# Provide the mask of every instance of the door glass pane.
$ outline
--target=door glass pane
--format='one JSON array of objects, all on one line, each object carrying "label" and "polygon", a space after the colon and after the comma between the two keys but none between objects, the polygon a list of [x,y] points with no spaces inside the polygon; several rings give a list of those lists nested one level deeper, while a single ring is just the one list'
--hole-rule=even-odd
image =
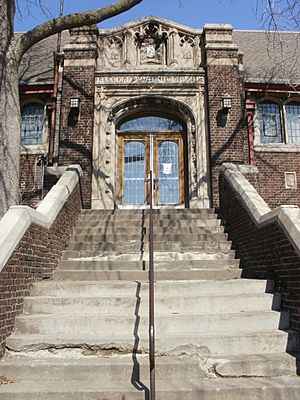
[{"label": "door glass pane", "polygon": [[121,125],[119,131],[122,132],[138,131],[139,132],[155,132],[170,131],[174,131],[179,132],[183,130],[182,125],[179,123],[177,121],[160,117],[151,116],[147,117],[142,117],[130,120],[126,122]]},{"label": "door glass pane", "polygon": [[124,150],[124,204],[136,204],[134,205],[144,204],[145,198],[145,184],[144,186],[145,170],[144,162],[145,156],[145,146],[143,142],[133,141],[125,143]]},{"label": "door glass pane", "polygon": [[158,149],[158,194],[159,204],[179,204],[180,200],[179,193],[179,170],[178,143],[173,141],[163,141],[159,142]]}]

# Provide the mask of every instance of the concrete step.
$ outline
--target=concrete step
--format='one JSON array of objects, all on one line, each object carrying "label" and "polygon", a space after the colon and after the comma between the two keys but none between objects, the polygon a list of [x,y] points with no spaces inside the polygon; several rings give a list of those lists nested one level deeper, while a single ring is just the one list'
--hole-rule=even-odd
[{"label": "concrete step", "polygon": [[[109,251],[107,249],[103,250],[99,249],[97,250],[95,245],[95,249],[89,250],[79,250],[83,244],[79,244],[79,246],[74,245],[74,250],[67,250],[63,252],[62,256],[60,261],[66,261],[71,260],[78,261],[83,260],[87,261],[88,260],[93,261],[97,260],[102,261],[106,260],[106,257],[117,255],[121,256],[125,254],[139,254],[139,257],[143,266],[148,264],[148,248],[143,249],[131,248],[124,249],[124,251],[120,251],[120,249],[117,249]],[[185,251],[193,255],[190,260],[184,260],[186,261],[193,262],[198,260],[199,261],[206,259],[211,261],[213,260],[217,261],[222,259],[225,263],[230,260],[236,261],[236,264],[239,265],[239,260],[234,259],[233,254],[235,257],[235,252],[228,252],[228,250],[219,249],[218,252],[212,250],[206,249],[201,250],[199,249],[191,249]],[[176,270],[177,263],[182,260],[178,260],[174,260],[169,262],[170,268],[174,269],[171,264],[175,264],[175,268]],[[225,253],[232,255],[225,258],[221,255]],[[176,253],[184,253],[183,248]],[[162,261],[156,261],[155,263],[158,265],[162,263]],[[169,248],[163,251],[170,253]],[[132,261],[126,261],[135,263],[136,259]],[[156,250],[163,253],[162,249]],[[197,253],[198,257],[194,257]],[[127,260],[125,258],[124,262]]]},{"label": "concrete step", "polygon": [[[97,355],[98,352],[88,351],[73,349],[63,349],[52,352],[52,357],[41,351],[42,355],[33,352],[25,353],[21,356],[15,353],[9,353],[10,359],[4,358],[0,363],[0,376],[4,376],[8,379],[14,381],[38,381],[42,378],[48,380],[61,380],[68,381],[72,380],[83,381],[111,381],[113,376],[117,376],[118,380],[122,380],[126,381],[142,379],[148,380],[149,370],[149,359],[148,355],[131,355],[108,358]],[[206,368],[202,367],[196,357],[176,357],[158,357],[156,360],[156,377],[158,380],[167,377],[175,380],[182,379],[197,379],[208,376]]]},{"label": "concrete step", "polygon": [[[148,261],[107,260],[83,258],[75,258],[79,254],[74,252],[67,252],[68,256],[72,259],[67,260],[61,260],[59,263],[59,270],[84,270],[88,271],[92,270],[94,271],[98,270],[127,271],[133,270],[138,271],[143,271],[148,270]],[[226,270],[239,268],[239,260],[227,259],[200,260],[186,260],[164,261],[155,262],[155,271],[159,271],[168,270],[168,271],[185,270],[212,269],[222,269]],[[74,256],[74,259],[71,258]]]},{"label": "concrete step", "polygon": [[[148,293],[144,291],[138,291],[135,296],[120,296],[116,292],[114,297],[103,294],[96,297],[86,296],[75,296],[62,295],[61,297],[41,296],[31,296],[24,299],[23,314],[74,314],[72,315],[84,313],[86,314],[98,313],[102,315],[111,314],[119,314],[130,315],[135,313],[137,305],[140,313],[144,315],[148,312]],[[227,295],[187,295],[183,296],[179,293],[176,295],[161,294],[155,296],[155,309],[157,314],[185,313],[189,314],[204,313],[208,310],[212,313],[234,312],[257,311],[271,311],[273,295],[262,293],[255,293]]]},{"label": "concrete step", "polygon": [[[79,219],[75,228],[74,232],[79,233],[83,230],[85,230],[81,233],[91,233],[96,232],[100,229],[104,229],[108,227],[115,228],[126,228],[132,226],[137,227],[141,229],[144,228],[149,229],[149,220],[147,219],[143,220],[134,218],[128,220],[118,219],[111,220],[91,219],[93,218],[88,219],[84,218],[85,219]],[[172,229],[176,228],[195,227],[206,228],[220,226],[220,220],[216,218],[184,218],[180,219],[175,218],[166,220],[164,219],[154,219],[154,229],[158,230],[161,228],[165,228]],[[85,232],[86,229],[89,232]]]},{"label": "concrete step", "polygon": [[[216,218],[190,218],[177,219],[175,216],[171,219],[154,219],[154,229],[167,228],[172,229],[190,227],[198,227],[205,228],[216,227],[220,226],[220,220]],[[100,219],[93,218],[89,219],[79,220],[77,224],[78,228],[100,228],[104,229],[108,227],[123,228],[127,228],[129,223],[140,229],[144,227],[149,227],[149,219],[142,220],[134,219],[130,221],[126,220],[118,219],[103,221]]]},{"label": "concrete step", "polygon": [[[0,376],[5,377],[9,380],[15,382],[21,381],[60,380],[68,381],[72,380],[81,381],[111,381],[113,376],[117,376],[119,381],[136,381],[140,379],[147,381],[149,377],[149,366],[148,355],[131,355],[108,358],[100,355],[95,351],[87,351],[79,349],[63,349],[54,351],[50,354],[44,351],[37,353],[33,352],[18,354],[9,352],[0,363]],[[218,356],[208,355],[203,361],[196,356],[162,357],[156,357],[156,380],[162,380],[166,378],[170,381],[186,380],[219,377],[227,378],[260,377],[272,377],[284,375],[295,376],[297,359],[286,353],[273,353],[264,355],[258,354],[243,356]]]},{"label": "concrete step", "polygon": [[285,353],[271,353],[269,354],[255,354],[247,355],[247,357],[238,355],[232,356],[226,356],[222,357],[218,356],[210,356],[208,362],[213,366],[213,370],[217,376],[225,378],[259,377],[265,377],[291,375],[295,375],[300,372],[300,353],[292,355]]},{"label": "concrete step", "polygon": [[[105,217],[142,216],[149,216],[150,210],[148,209],[126,209],[104,210],[100,210],[82,209],[80,216],[94,216],[92,217],[99,216]],[[186,217],[189,216],[193,217],[195,215],[197,216],[216,215],[215,209],[211,208],[203,209],[192,209],[184,208],[180,209],[168,208],[161,209],[153,209],[153,215],[154,217],[158,216],[167,217],[168,215],[173,217],[182,215]]]},{"label": "concrete step", "polygon": [[[100,333],[109,336],[114,334],[116,329],[126,335],[135,331],[139,336],[143,334],[147,337],[148,327],[148,312],[143,313],[139,309],[139,300],[136,306],[132,310],[132,315],[124,314],[112,315],[86,314],[83,308],[81,314],[63,314],[63,323],[61,323],[62,319],[62,315],[58,314],[41,314],[27,315],[23,314],[15,319],[15,334],[31,334],[46,335],[50,331],[58,337],[68,337],[71,331],[75,338],[81,336],[83,331],[88,332],[90,336],[95,336]],[[279,325],[280,314],[273,311],[246,311],[238,313],[194,314],[171,314],[167,315],[156,314],[155,323],[157,337],[165,337],[170,334],[201,333],[213,333],[219,330],[228,333],[233,331],[246,332],[255,331],[258,327],[262,330],[276,330]]]},{"label": "concrete step", "polygon": [[[269,331],[258,330],[250,332],[235,332],[195,333],[180,335],[170,334],[166,337],[156,339],[156,353],[162,355],[185,355],[190,353],[195,354],[205,352],[207,358],[207,352],[217,355],[259,354],[285,352],[289,335],[285,332],[273,330]],[[61,338],[54,335],[50,332],[46,335],[25,334],[21,335],[14,334],[7,338],[7,348],[14,351],[34,351],[46,349],[73,348],[79,348],[97,350],[101,350],[105,353],[112,354],[124,354],[133,352],[148,352],[148,335],[139,336],[132,334],[127,336],[114,334],[108,338],[101,336],[101,332],[95,336],[91,336],[85,329],[81,337],[75,337],[71,335]],[[291,352],[294,349],[288,348]]]},{"label": "concrete step", "polygon": [[[203,251],[211,253],[223,251],[227,251],[231,249],[231,242],[225,241],[221,242],[215,241],[203,241],[199,242],[194,240],[186,241],[163,241],[154,241],[154,251],[191,251],[198,252]],[[139,249],[148,250],[149,246],[148,241],[144,242],[140,240],[115,241],[111,242],[108,241],[95,243],[96,242],[79,242],[76,236],[73,236],[71,241],[68,246],[68,250],[83,251],[91,252],[92,251],[122,251],[126,252],[126,250],[134,249],[137,251],[141,251]]]},{"label": "concrete step", "polygon": [[[208,242],[215,242],[222,243],[228,241],[228,235],[225,233],[220,233],[192,234],[190,233],[182,234],[177,231],[173,233],[168,233],[160,234],[159,232],[155,234],[154,240],[158,242],[158,241],[162,241],[166,242],[171,241],[189,241],[194,240],[200,243],[201,241]],[[124,233],[106,234],[98,235],[98,229],[96,228],[97,232],[96,232],[101,241],[113,242],[130,241],[135,240],[140,241],[148,241],[149,237],[148,232],[146,235],[141,233],[141,232],[129,234],[128,233]],[[85,234],[90,234],[96,229],[94,228],[79,228],[75,230],[73,236],[69,239],[72,239],[75,235],[80,234],[87,235]]]},{"label": "concrete step", "polygon": [[[94,280],[98,281],[107,280],[121,280],[126,281],[130,280],[135,281],[148,281],[148,271],[123,270],[87,270],[57,270],[53,272],[53,278],[59,280],[70,280],[89,281]],[[164,270],[155,272],[155,281],[166,280],[178,280],[182,281],[187,280],[222,280],[237,279],[241,277],[241,270],[234,268],[229,270],[221,269],[176,270],[172,271]]]},{"label": "concrete step", "polygon": [[[197,235],[208,234],[210,235],[215,234],[224,234],[224,227],[216,225],[214,226],[191,226],[188,224],[183,227],[174,226],[168,227],[154,227],[154,235],[162,236],[163,235],[171,235],[176,234],[180,231],[182,235],[189,234]],[[86,239],[80,241],[88,241],[93,240],[94,237],[100,238],[104,235],[113,235],[117,234],[126,235],[142,235],[146,236],[149,231],[147,228],[143,228],[137,225],[127,223],[127,225],[123,227],[113,226],[109,225],[106,227],[97,227],[95,234],[85,234],[79,235]],[[83,226],[77,225],[78,229],[90,229],[93,227],[88,227],[84,228]]]},{"label": "concrete step", "polygon": [[[221,251],[217,253],[211,253],[203,251],[178,251],[154,251],[154,259],[155,263],[166,262],[190,261],[203,260],[235,260],[235,251],[231,250]],[[129,251],[125,252],[113,251],[101,251],[94,257],[86,257],[84,251],[79,253],[83,255],[79,258],[83,260],[114,261],[147,261],[149,257],[149,252],[141,250],[142,251]]]},{"label": "concrete step", "polygon": [[[246,400],[260,400],[291,399],[295,400],[299,398],[300,382],[298,377],[286,376],[288,377],[261,378],[242,378],[226,380],[222,379],[208,380],[194,380],[179,382],[170,382],[169,380],[157,381],[157,400],[180,400],[184,399],[193,400],[203,399],[208,400],[239,400],[242,398]],[[132,382],[134,383],[119,381],[104,381],[86,382],[74,380],[67,383],[61,380],[56,381],[40,381],[42,382],[31,381],[21,382],[4,385],[0,388],[1,399],[6,400],[78,400],[86,399],[91,400],[114,400],[118,399],[143,400],[148,397],[148,382]]]},{"label": "concrete step", "polygon": [[[141,224],[145,223],[149,224],[149,214],[144,215],[140,213],[136,214],[119,214],[104,215],[92,214],[80,214],[77,220],[79,224],[84,223],[96,222],[100,224],[104,224],[118,222],[129,222],[133,221]],[[201,220],[218,219],[217,215],[211,212],[207,213],[194,213],[190,214],[184,213],[178,213],[174,214],[169,212],[165,214],[153,214],[153,219],[155,223],[159,221],[164,221],[179,220],[177,221],[186,220]]]},{"label": "concrete step", "polygon": [[[77,281],[66,281],[62,282],[53,280],[53,281],[32,282],[31,295],[34,296],[46,297],[50,296],[54,297],[69,296],[84,297],[97,296],[129,296],[148,295],[149,289],[148,282],[122,281],[117,280],[113,281],[87,281],[83,282]],[[235,280],[215,281],[210,280],[190,281],[186,280],[179,283],[175,281],[160,281],[155,284],[155,293],[156,297],[164,297],[168,300],[168,297],[193,296],[205,295],[210,296],[227,295],[238,296],[242,295],[246,297],[253,295],[264,293],[266,289],[266,281],[262,280],[234,279]]]}]

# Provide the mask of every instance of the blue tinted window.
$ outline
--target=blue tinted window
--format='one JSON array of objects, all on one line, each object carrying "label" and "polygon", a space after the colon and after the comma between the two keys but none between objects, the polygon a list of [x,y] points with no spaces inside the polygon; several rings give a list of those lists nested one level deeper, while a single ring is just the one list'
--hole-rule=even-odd
[{"label": "blue tinted window", "polygon": [[160,117],[150,116],[148,117],[142,117],[130,120],[121,124],[119,131],[122,132],[138,131],[139,132],[151,132],[170,131],[174,131],[179,132],[183,130],[182,125],[179,123],[177,121]]}]

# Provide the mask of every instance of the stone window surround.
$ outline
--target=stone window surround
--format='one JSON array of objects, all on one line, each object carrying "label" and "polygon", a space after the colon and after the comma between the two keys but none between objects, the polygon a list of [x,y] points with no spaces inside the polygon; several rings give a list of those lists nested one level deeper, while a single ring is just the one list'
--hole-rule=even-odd
[{"label": "stone window surround", "polygon": [[35,96],[31,96],[27,98],[22,100],[20,105],[21,113],[22,115],[22,108],[26,105],[30,103],[34,103],[41,104],[44,106],[44,113],[43,132],[42,136],[43,140],[43,144],[27,145],[20,144],[20,154],[22,155],[33,154],[43,154],[48,152],[49,141],[48,134],[48,125],[47,110],[45,102],[39,98],[33,97]]},{"label": "stone window surround", "polygon": [[[294,102],[300,102],[299,96],[292,96],[286,99],[270,95],[255,100],[256,104],[253,121],[254,129],[254,150],[257,152],[270,152],[287,153],[300,152],[300,144],[291,144],[287,143],[287,131],[285,111],[285,105]],[[257,109],[258,104],[265,101],[273,102],[279,105],[280,109],[281,126],[283,141],[282,143],[272,143],[264,144],[260,142],[260,130]]]}]

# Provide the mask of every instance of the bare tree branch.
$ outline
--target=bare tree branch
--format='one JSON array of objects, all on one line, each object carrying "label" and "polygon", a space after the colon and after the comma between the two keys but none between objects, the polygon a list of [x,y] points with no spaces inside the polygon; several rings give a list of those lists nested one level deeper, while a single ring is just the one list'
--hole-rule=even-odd
[{"label": "bare tree branch", "polygon": [[102,8],[81,13],[76,13],[53,19],[38,26],[22,35],[18,40],[17,48],[18,48],[20,56],[24,54],[29,48],[39,41],[47,37],[66,29],[76,28],[85,25],[92,25],[117,15],[128,10],[142,2],[144,0],[120,0],[117,2]]}]

